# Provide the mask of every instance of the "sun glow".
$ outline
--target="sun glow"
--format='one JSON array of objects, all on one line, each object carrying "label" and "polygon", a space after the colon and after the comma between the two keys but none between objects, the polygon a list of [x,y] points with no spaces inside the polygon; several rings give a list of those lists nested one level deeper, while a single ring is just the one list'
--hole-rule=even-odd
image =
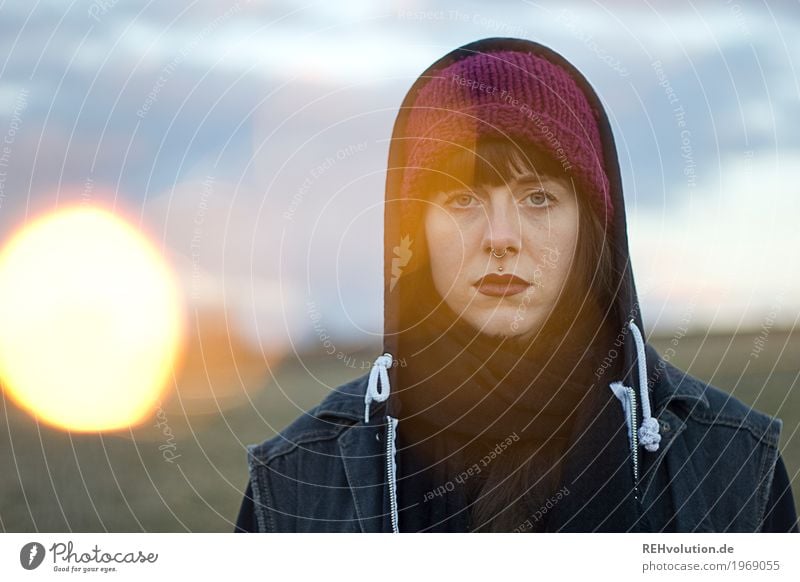
[{"label": "sun glow", "polygon": [[6,392],[17,404],[44,422],[70,431],[98,431],[122,429],[142,421],[160,400],[183,346],[184,312],[177,284],[161,253],[139,230],[109,211],[82,206],[55,211],[23,226],[0,250],[0,375]]}]

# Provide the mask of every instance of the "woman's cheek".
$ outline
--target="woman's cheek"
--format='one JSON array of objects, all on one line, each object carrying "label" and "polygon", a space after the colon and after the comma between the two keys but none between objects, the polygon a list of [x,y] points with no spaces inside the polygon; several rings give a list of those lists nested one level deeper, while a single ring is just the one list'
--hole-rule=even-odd
[{"label": "woman's cheek", "polygon": [[552,274],[551,274],[553,293],[558,296],[562,291],[568,280],[572,262],[574,259],[574,246],[567,243],[565,251],[562,247],[556,247],[548,261],[552,266]]},{"label": "woman's cheek", "polygon": [[458,228],[454,228],[453,221],[447,217],[435,217],[431,215],[426,234],[428,241],[428,249],[432,273],[435,286],[441,296],[450,295],[456,290],[459,276],[463,276],[462,269],[464,262],[463,242],[461,234]]},{"label": "woman's cheek", "polygon": [[550,303],[559,293],[568,273],[568,257],[562,252],[561,247],[550,242],[540,244],[537,255],[533,275],[533,292],[539,295],[539,302]]}]

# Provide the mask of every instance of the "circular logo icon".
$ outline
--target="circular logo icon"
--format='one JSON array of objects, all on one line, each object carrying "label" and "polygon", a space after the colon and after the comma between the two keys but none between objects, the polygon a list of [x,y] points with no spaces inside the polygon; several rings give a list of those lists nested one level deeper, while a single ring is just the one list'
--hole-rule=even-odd
[{"label": "circular logo icon", "polygon": [[45,555],[45,549],[43,545],[37,542],[30,542],[23,546],[20,552],[20,562],[23,568],[27,570],[32,570],[38,567],[44,559]]}]

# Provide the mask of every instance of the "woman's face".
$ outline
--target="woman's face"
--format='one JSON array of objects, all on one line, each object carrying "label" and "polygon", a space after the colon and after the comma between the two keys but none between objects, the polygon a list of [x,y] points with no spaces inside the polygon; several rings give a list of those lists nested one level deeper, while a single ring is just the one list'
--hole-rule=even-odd
[{"label": "woman's face", "polygon": [[477,329],[489,335],[529,337],[538,331],[554,306],[567,279],[577,243],[579,218],[578,203],[571,182],[563,178],[553,178],[532,172],[519,174],[502,185],[482,188],[466,188],[437,193],[432,197],[425,214],[425,227],[434,286],[450,308]]}]

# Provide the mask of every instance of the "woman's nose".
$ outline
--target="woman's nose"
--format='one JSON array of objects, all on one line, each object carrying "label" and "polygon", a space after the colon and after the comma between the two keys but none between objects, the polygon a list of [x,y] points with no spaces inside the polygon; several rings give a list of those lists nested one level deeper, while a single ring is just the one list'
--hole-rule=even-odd
[{"label": "woman's nose", "polygon": [[515,205],[506,202],[494,203],[488,205],[482,248],[488,252],[494,249],[496,253],[503,255],[505,249],[515,253],[519,252],[521,244],[521,222]]}]

